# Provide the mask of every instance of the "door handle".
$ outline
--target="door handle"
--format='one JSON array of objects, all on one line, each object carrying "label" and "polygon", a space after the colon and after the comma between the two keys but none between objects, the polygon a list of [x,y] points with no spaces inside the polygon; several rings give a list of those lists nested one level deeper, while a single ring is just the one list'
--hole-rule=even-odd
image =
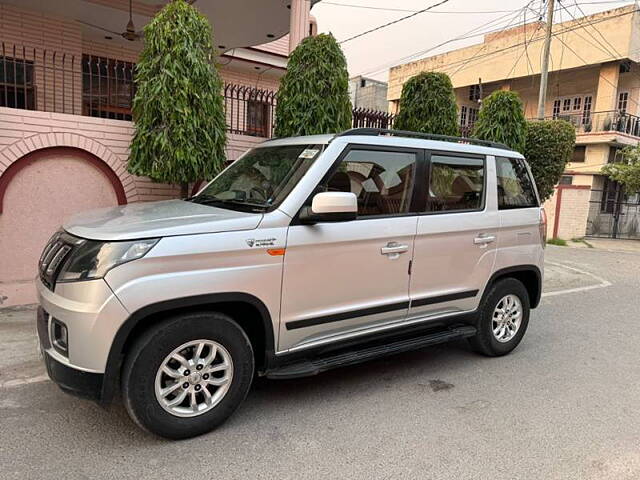
[{"label": "door handle", "polygon": [[474,244],[478,245],[482,245],[486,246],[486,245],[495,241],[496,237],[492,235],[483,234],[479,234],[478,236],[474,238]]},{"label": "door handle", "polygon": [[408,252],[410,246],[406,245],[400,244],[396,242],[389,242],[386,246],[381,248],[381,255],[388,255],[392,258],[397,258],[399,254]]}]

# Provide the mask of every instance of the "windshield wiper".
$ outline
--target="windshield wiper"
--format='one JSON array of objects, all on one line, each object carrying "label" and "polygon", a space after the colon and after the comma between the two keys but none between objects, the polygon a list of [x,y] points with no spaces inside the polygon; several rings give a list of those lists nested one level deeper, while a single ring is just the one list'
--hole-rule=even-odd
[{"label": "windshield wiper", "polygon": [[268,208],[268,205],[240,200],[236,199],[222,199],[212,195],[200,195],[187,200],[192,202],[207,205],[229,205],[236,206],[245,207],[254,211],[263,211]]}]

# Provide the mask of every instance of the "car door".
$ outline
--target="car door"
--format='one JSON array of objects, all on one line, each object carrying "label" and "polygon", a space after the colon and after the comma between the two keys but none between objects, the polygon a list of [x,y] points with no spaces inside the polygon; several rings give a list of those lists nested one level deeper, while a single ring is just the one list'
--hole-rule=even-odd
[{"label": "car door", "polygon": [[370,332],[381,326],[405,321],[409,305],[409,269],[416,230],[417,216],[411,213],[418,160],[422,154],[420,150],[350,145],[342,153],[317,190],[354,192],[358,199],[358,217],[353,221],[304,225],[292,223],[288,231],[283,277],[279,351],[295,351]]},{"label": "car door", "polygon": [[427,166],[424,178],[416,179],[426,184],[424,211],[418,220],[410,287],[411,305],[409,315],[410,320],[428,317],[438,317],[476,309],[483,289],[492,272],[496,256],[496,247],[499,223],[496,208],[495,166],[492,158],[474,154],[431,151],[426,154]]}]

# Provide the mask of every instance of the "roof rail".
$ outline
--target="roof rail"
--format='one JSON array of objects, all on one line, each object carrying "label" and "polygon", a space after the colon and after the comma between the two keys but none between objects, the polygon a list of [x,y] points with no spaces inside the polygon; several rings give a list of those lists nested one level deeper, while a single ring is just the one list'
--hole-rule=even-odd
[{"label": "roof rail", "polygon": [[353,136],[357,135],[370,136],[381,136],[385,135],[412,138],[418,138],[438,141],[442,141],[477,145],[508,150],[513,150],[503,144],[495,142],[464,137],[459,137],[434,134],[428,134],[409,131],[375,128],[354,128],[337,134],[334,138],[345,136]]}]

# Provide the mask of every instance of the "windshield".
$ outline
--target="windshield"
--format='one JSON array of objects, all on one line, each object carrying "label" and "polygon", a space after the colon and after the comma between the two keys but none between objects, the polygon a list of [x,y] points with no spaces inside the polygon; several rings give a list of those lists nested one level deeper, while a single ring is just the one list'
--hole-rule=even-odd
[{"label": "windshield", "polygon": [[208,185],[196,196],[189,200],[192,202],[248,211],[267,211],[277,207],[287,196],[317,158],[322,149],[322,145],[290,145],[284,146],[255,148],[235,162]]}]

